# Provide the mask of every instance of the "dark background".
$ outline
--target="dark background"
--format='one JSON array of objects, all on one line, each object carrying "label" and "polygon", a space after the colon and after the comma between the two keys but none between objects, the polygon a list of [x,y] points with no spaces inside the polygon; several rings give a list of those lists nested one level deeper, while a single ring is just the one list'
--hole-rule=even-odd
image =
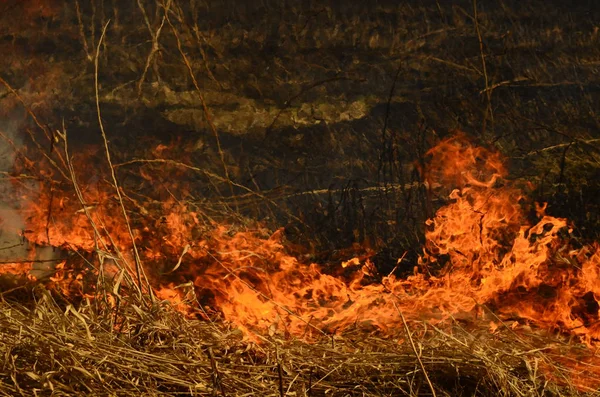
[{"label": "dark background", "polygon": [[[413,259],[421,250],[425,220],[443,203],[452,186],[427,190],[419,170],[426,166],[426,151],[458,129],[467,133],[475,143],[504,153],[512,181],[534,184],[527,192],[533,200],[549,202],[548,213],[573,220],[578,239],[598,239],[599,189],[600,11],[595,2],[499,1],[173,1],[5,1],[0,1],[0,75],[16,91],[50,131],[66,127],[73,153],[89,163],[102,163],[102,153],[92,148],[102,143],[95,108],[94,59],[102,28],[109,23],[99,53],[99,86],[103,120],[117,164],[136,159],[168,158],[193,166],[194,170],[162,164],[143,165],[155,177],[151,182],[139,177],[140,166],[125,165],[118,168],[118,177],[131,194],[163,200],[171,193],[212,220],[261,221],[274,228],[285,226],[290,247],[306,255],[307,260],[323,262],[373,248],[381,267],[390,267],[406,250]],[[38,149],[29,139],[47,140],[5,86],[0,87],[0,107],[6,118],[21,120],[20,133],[33,158]],[[95,183],[100,177],[86,173],[81,183]],[[161,143],[169,146],[168,150],[155,150]],[[169,3],[169,19],[163,16]]]}]

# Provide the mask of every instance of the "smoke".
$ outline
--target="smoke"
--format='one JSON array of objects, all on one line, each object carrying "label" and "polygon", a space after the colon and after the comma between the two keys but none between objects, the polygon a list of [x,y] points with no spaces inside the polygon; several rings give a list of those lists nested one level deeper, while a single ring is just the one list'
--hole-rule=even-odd
[{"label": "smoke", "polygon": [[11,176],[16,155],[15,148],[22,147],[23,143],[19,136],[18,131],[19,118],[8,117],[4,120],[0,119],[0,236],[0,260],[5,262],[8,261],[21,261],[26,259],[29,254],[28,245],[22,238],[22,232],[25,228],[25,222],[18,210],[18,202],[16,193],[11,180]]},{"label": "smoke", "polygon": [[0,274],[4,273],[1,267],[3,263],[26,263],[34,261],[28,275],[40,279],[54,274],[55,265],[64,258],[65,252],[58,248],[50,246],[39,246],[28,241],[24,236],[26,225],[25,220],[19,211],[21,203],[18,194],[14,186],[14,165],[18,149],[23,147],[25,143],[20,134],[19,127],[23,117],[12,117],[8,116],[6,120],[0,119]]}]

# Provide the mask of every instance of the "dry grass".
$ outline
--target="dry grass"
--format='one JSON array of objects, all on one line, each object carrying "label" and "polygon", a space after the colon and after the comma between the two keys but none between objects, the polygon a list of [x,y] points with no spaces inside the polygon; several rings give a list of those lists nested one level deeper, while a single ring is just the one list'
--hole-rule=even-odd
[{"label": "dry grass", "polygon": [[[159,180],[172,181],[164,159],[147,159],[147,145],[140,145],[130,126],[167,135],[174,125],[165,124],[160,109],[188,110],[197,107],[190,93],[200,91],[190,83],[197,78],[213,114],[249,102],[265,109],[312,108],[356,102],[370,105],[365,119],[328,126],[277,131],[277,139],[259,141],[250,134],[241,138],[224,135],[223,148],[202,137],[186,169],[201,172],[205,178],[189,177],[202,200],[223,203],[224,208],[244,205],[244,194],[262,199],[271,211],[264,211],[250,199],[248,213],[256,218],[289,216],[295,206],[315,207],[315,202],[341,209],[333,218],[315,210],[315,228],[298,229],[315,241],[325,219],[333,225],[321,238],[343,247],[352,244],[359,227],[364,235],[387,236],[387,246],[415,245],[417,238],[408,239],[407,225],[422,224],[425,200],[406,189],[391,199],[386,195],[357,217],[363,199],[343,201],[344,192],[370,192],[381,179],[389,186],[409,186],[413,162],[424,154],[426,138],[454,128],[463,128],[512,155],[521,176],[549,186],[547,196],[566,181],[593,181],[597,168],[598,115],[593,105],[598,97],[596,65],[598,34],[594,19],[579,9],[568,15],[557,5],[539,14],[538,7],[507,2],[477,11],[479,31],[473,26],[471,12],[460,7],[399,5],[375,7],[328,7],[289,12],[276,1],[257,2],[257,12],[225,3],[191,20],[173,21],[178,29],[150,36],[126,3],[101,1],[102,16],[87,8],[55,18],[58,22],[43,29],[0,32],[6,43],[21,39],[37,51],[53,42],[59,50],[51,62],[40,56],[40,72],[31,63],[27,73],[38,76],[28,93],[18,88],[23,102],[36,103],[54,87],[65,109],[76,103],[68,129],[84,143],[95,131],[86,120],[102,105],[113,129],[108,136],[126,149],[118,160],[123,179],[130,178],[131,191],[159,191]],[[225,323],[186,318],[162,302],[154,302],[132,295],[114,308],[99,299],[74,303],[53,290],[35,287],[11,300],[6,287],[0,296],[0,396],[81,395],[117,396],[164,395],[268,396],[372,396],[399,395],[498,396],[585,395],[573,387],[583,379],[593,384],[595,367],[587,365],[586,372],[576,372],[594,352],[551,333],[501,326],[492,334],[487,321],[472,319],[433,327],[425,322],[409,322],[410,339],[402,329],[383,334],[360,328],[309,343],[277,334],[257,336],[261,343],[250,342]],[[3,64],[10,80],[24,88],[20,53],[11,49]],[[158,166],[165,176],[145,185],[123,165]],[[111,19],[106,48],[94,48],[99,30]],[[491,101],[495,120],[486,132],[479,130]],[[143,104],[146,110],[122,125],[123,106],[133,114]],[[308,200],[333,191],[340,201]],[[227,198],[219,194],[226,183],[239,191]],[[489,83],[477,64],[483,58],[491,76]],[[96,49],[95,85],[88,63]],[[161,59],[154,59],[155,49],[143,46],[161,44]],[[163,2],[147,2],[148,12],[158,10]],[[8,12],[0,27],[15,27]],[[81,48],[72,48],[73,37],[81,36]],[[103,91],[99,91],[98,68],[103,71]],[[367,182],[342,188],[351,179]],[[169,51],[181,37],[180,51]],[[581,202],[581,208],[594,208],[598,204]],[[252,148],[250,157],[245,154],[242,143]],[[346,242],[339,228],[350,231]],[[372,229],[362,224],[365,218],[373,223]],[[231,164],[221,174],[225,159]]]},{"label": "dry grass", "polygon": [[[358,329],[310,343],[276,336],[259,336],[260,344],[245,341],[237,330],[228,329],[226,325],[186,318],[163,303],[144,309],[130,302],[116,311],[97,307],[96,302],[85,301],[77,308],[57,299],[57,294],[41,288],[32,291],[37,299],[28,306],[4,301],[0,303],[0,349],[2,360],[0,375],[0,396],[78,395],[136,396],[145,395],[292,396],[355,396],[432,395],[416,357],[401,330],[398,335],[378,336],[364,329]],[[557,337],[532,333],[518,336],[506,327],[492,335],[483,323],[479,328],[470,324],[469,331],[456,322],[443,330],[423,323],[410,323],[420,358],[438,396],[497,396],[579,395],[568,381],[568,371],[552,364],[558,346],[568,347],[574,357],[585,352],[585,348],[561,343]],[[549,382],[548,373],[560,382]]]}]

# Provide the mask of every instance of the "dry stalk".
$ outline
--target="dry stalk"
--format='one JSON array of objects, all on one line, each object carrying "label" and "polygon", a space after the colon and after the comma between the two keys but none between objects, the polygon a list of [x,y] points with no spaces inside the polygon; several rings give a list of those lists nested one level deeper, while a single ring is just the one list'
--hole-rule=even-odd
[{"label": "dry stalk", "polygon": [[[144,18],[148,30],[152,39],[152,46],[149,54],[146,60],[146,63],[138,84],[138,97],[141,97],[142,87],[151,64],[154,60],[156,55],[160,50],[159,40],[166,18],[166,16],[169,11],[172,1],[168,0],[164,8],[164,14],[161,22],[155,33],[153,30],[144,7],[140,0],[137,0],[138,6]],[[155,67],[158,79],[160,80],[160,76],[158,74],[158,67]]]},{"label": "dry stalk", "polygon": [[279,350],[276,346],[277,369],[278,375],[278,389],[280,397],[284,397],[285,396],[283,382],[283,372]]},{"label": "dry stalk", "polygon": [[421,55],[416,57],[420,59],[427,61],[431,60],[442,64],[450,66],[458,70],[462,70],[471,74],[480,74],[480,72],[477,68],[465,66],[448,60],[443,59],[433,56],[427,56]]},{"label": "dry stalk", "polygon": [[[105,255],[110,249],[102,237],[98,227],[91,214],[82,192],[77,181],[77,177],[70,157],[68,143],[68,138],[66,129],[63,124],[63,129],[62,133],[57,131],[57,135],[63,140],[64,147],[63,147],[72,184],[78,200],[94,232],[94,238],[95,250],[99,258],[100,268],[103,269],[103,264]],[[133,280],[128,278],[129,284],[134,286],[140,296],[143,295],[139,285]],[[121,266],[119,261],[115,259],[115,263],[119,268],[120,270],[124,270]],[[129,268],[127,272],[124,272],[129,276],[133,270]],[[127,261],[120,255],[127,267],[129,267]],[[102,248],[98,246],[98,242],[102,243]],[[114,241],[111,240],[111,244],[115,247]],[[119,294],[114,295],[119,296]]]},{"label": "dry stalk", "polygon": [[85,53],[86,53],[86,57],[88,61],[92,61],[93,57],[92,53],[89,48],[85,32],[82,15],[80,9],[79,1],[77,0],[75,2],[76,15],[77,15],[79,29],[79,33],[81,37]]},{"label": "dry stalk", "polygon": [[[230,183],[232,185],[240,189],[248,192],[248,194],[253,195],[271,204],[276,207],[281,209],[279,205],[273,200],[261,193],[253,190],[245,186],[226,179],[209,171],[177,161],[168,159],[136,159],[114,165],[115,168],[138,163],[143,164],[166,164],[187,169],[201,173],[212,179],[218,180],[220,182]],[[304,225],[306,224],[302,220],[291,213],[288,213],[289,217]],[[231,196],[236,200],[240,197],[238,196]],[[292,197],[295,195],[291,195],[288,197]],[[297,194],[301,196],[301,193]],[[228,205],[225,202],[224,205]]]},{"label": "dry stalk", "polygon": [[487,305],[476,302],[476,304],[485,310],[489,314],[508,332],[523,346],[524,346],[530,349],[525,352],[517,355],[527,354],[529,355],[533,352],[538,353],[541,357],[545,364],[554,369],[559,378],[566,383],[570,383],[568,377],[565,372],[560,370],[560,369],[544,351],[546,349],[536,349],[527,341],[522,338],[516,333],[490,309]]},{"label": "dry stalk", "polygon": [[589,145],[593,148],[595,147],[591,145],[600,143],[600,139],[595,139],[585,140],[575,139],[570,142],[555,145],[532,151],[528,153],[521,157],[529,156],[560,149],[563,150],[574,144],[578,144]]},{"label": "dry stalk", "polygon": [[418,352],[411,333],[402,311],[396,304],[395,302],[392,302],[394,306],[398,312],[400,316],[406,333],[410,343],[412,349],[415,355],[433,396],[436,397],[436,392],[434,387],[430,379],[423,363],[421,359],[421,354]]},{"label": "dry stalk", "polygon": [[492,91],[490,88],[489,80],[485,58],[484,46],[479,24],[478,19],[478,13],[477,0],[473,0],[473,17],[475,28],[479,43],[480,54],[482,65],[482,72],[484,77],[485,83],[485,91],[487,100],[487,104],[485,116],[483,122],[482,130],[485,134],[486,129],[486,125],[488,116],[489,116],[492,124],[492,129],[494,125],[494,118],[492,106]]},{"label": "dry stalk", "polygon": [[[95,0],[91,0],[90,2],[92,10],[92,14],[90,20],[90,41],[94,46],[96,39],[95,41],[96,33],[96,23],[95,25],[96,17],[96,4]],[[98,44],[97,46],[100,47],[103,40],[101,39]],[[98,51],[98,47],[94,49],[92,49],[92,54],[94,50]]]},{"label": "dry stalk", "polygon": [[179,22],[186,28],[190,36],[195,36],[198,49],[204,64],[205,70],[209,78],[216,83],[222,89],[224,88],[223,84],[215,77],[210,67],[207,54],[203,47],[202,42],[206,45],[210,47],[216,54],[219,51],[214,47],[210,45],[206,39],[202,34],[198,26],[197,22],[199,17],[198,14],[198,10],[193,3],[191,4],[192,10],[192,19],[194,22],[193,28],[186,24],[185,19],[185,13],[180,6],[176,4],[176,6],[178,9],[179,18]]},{"label": "dry stalk", "polygon": [[[4,85],[17,99],[19,101],[41,131],[43,131],[48,141],[52,143],[54,138],[47,127],[42,124],[29,106],[25,102],[16,90],[5,80],[0,76],[0,83]],[[49,155],[35,138],[33,134],[28,129],[28,134],[42,155],[50,162],[66,181],[69,181],[69,177],[65,174],[63,170]],[[63,166],[66,164],[60,153],[58,153],[59,160],[62,162]]]},{"label": "dry stalk", "polygon": [[[392,179],[391,169],[393,169],[392,164],[394,160],[395,145],[394,138],[394,133],[392,133],[388,142],[387,135],[386,136],[391,108],[391,103],[393,98],[398,77],[400,75],[403,64],[400,62],[397,69],[389,91],[388,99],[386,104],[386,108],[383,127],[382,128],[382,149],[379,158],[378,175],[383,175],[383,179],[385,176],[386,165],[390,165],[390,182]],[[387,160],[383,158],[387,156]],[[384,184],[388,184],[384,180]]]},{"label": "dry stalk", "polygon": [[212,348],[208,347],[208,355],[210,359],[211,367],[212,371],[213,391],[213,395],[216,395],[217,390],[220,391],[222,396],[226,397],[226,395],[221,380],[221,376],[219,372],[214,354]]},{"label": "dry stalk", "polygon": [[[75,313],[61,309],[49,293],[44,293],[34,309],[0,301],[0,351],[10,352],[1,357],[0,388],[7,395],[30,395],[51,394],[49,382],[57,395],[116,395],[130,397],[144,395],[212,395],[223,396],[223,392],[243,396],[277,396],[277,377],[269,357],[275,357],[277,349],[285,354],[281,376],[283,383],[291,385],[300,373],[308,377],[303,395],[361,395],[367,397],[387,395],[410,395],[409,379],[414,373],[416,362],[408,344],[398,345],[396,338],[367,336],[358,329],[338,339],[339,348],[334,350],[327,347],[326,341],[308,344],[295,339],[261,346],[242,342],[235,336],[206,322],[183,318],[172,311],[138,312],[130,305],[123,308],[125,327],[136,332],[122,332],[119,339],[114,338],[107,326],[97,321],[92,306],[83,304]],[[532,362],[532,376],[528,376],[518,367],[524,360],[515,356],[537,354],[508,332],[493,343],[486,342],[487,322],[481,322],[478,336],[454,328],[451,335],[433,334],[422,341],[425,349],[436,353],[427,356],[429,372],[438,374],[436,386],[438,395],[468,395],[539,396],[544,389],[550,395],[584,396],[568,385],[558,388],[551,382],[545,382],[543,376],[547,371]],[[567,356],[578,357],[586,350],[573,345]],[[541,337],[534,343],[541,345],[556,343],[556,338]],[[476,340],[476,345],[462,343],[459,339]],[[556,368],[566,373],[568,368]]]},{"label": "dry stalk", "polygon": [[[151,301],[154,302],[154,295],[151,286],[143,268],[141,260],[127,213],[123,200],[119,184],[116,177],[115,169],[112,163],[106,135],[101,115],[98,75],[99,69],[99,64],[100,48],[110,21],[109,20],[103,28],[99,42],[96,48],[96,52],[94,60],[94,77],[96,108],[99,126],[103,140],[106,158],[111,172],[112,182],[116,192],[122,213],[132,244],[136,266],[137,281],[142,289],[142,275],[144,279]],[[140,294],[140,298],[143,302],[144,297]]]},{"label": "dry stalk", "polygon": [[231,195],[234,195],[233,183],[230,177],[228,168],[225,160],[225,156],[220,142],[220,138],[217,130],[212,120],[212,117],[201,90],[190,62],[183,49],[180,37],[176,29],[169,18],[169,14],[165,13],[167,21],[176,39],[178,50],[188,71],[190,77],[197,92],[208,124],[210,129],[214,135],[219,155],[225,175],[225,177],[229,185]]}]

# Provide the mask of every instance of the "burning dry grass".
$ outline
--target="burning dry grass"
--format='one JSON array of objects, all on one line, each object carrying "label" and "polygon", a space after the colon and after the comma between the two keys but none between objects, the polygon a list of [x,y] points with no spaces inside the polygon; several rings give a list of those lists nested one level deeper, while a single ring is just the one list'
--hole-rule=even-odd
[{"label": "burning dry grass", "polygon": [[[325,83],[354,81],[359,68],[298,90],[299,80],[291,78],[296,64],[321,79],[323,66],[279,54],[276,65],[248,62],[242,50],[271,57],[271,44],[262,22],[243,34],[248,45],[221,38],[238,34],[239,24],[210,28],[204,41],[220,58],[203,62],[210,77],[198,82],[186,49],[197,46],[186,38],[184,11],[168,1],[163,9],[162,25],[153,36],[150,56],[137,44],[138,36],[117,22],[118,8],[113,4],[115,23],[104,22],[100,41],[89,48],[80,8],[76,12],[87,61],[94,60],[94,102],[102,138],[103,160],[91,168],[89,155],[70,152],[65,124],[60,132],[41,123],[26,103],[40,103],[62,75],[62,67],[52,67],[30,85],[31,97],[23,96],[0,77],[13,100],[5,113],[22,104],[40,130],[37,135],[24,128],[42,161],[33,161],[10,133],[1,136],[15,153],[6,163],[11,172],[4,201],[14,200],[23,222],[2,214],[2,231],[12,230],[11,247],[30,260],[34,254],[20,249],[28,240],[39,259],[44,251],[69,251],[56,267],[32,270],[56,272],[35,288],[29,263],[5,265],[0,271],[17,275],[0,287],[0,344],[3,362],[0,372],[1,395],[296,395],[577,395],[600,386],[595,352],[600,339],[600,247],[571,241],[571,223],[539,211],[528,218],[523,189],[509,180],[500,154],[472,146],[464,136],[449,138],[428,153],[433,159],[426,165],[423,142],[415,152],[423,162],[418,184],[429,196],[424,206],[432,206],[433,185],[449,191],[449,201],[428,221],[424,249],[410,276],[392,271],[380,274],[368,254],[322,266],[289,254],[282,233],[241,231],[207,215],[207,207],[193,209],[201,193],[183,188],[182,172],[193,172],[205,178],[202,191],[216,192],[227,213],[242,219],[238,198],[257,197],[274,207],[280,206],[253,179],[257,192],[239,183],[243,161],[230,161],[233,151],[222,150],[218,127],[240,124],[237,133],[247,135],[249,123],[268,135],[289,109],[295,125],[318,114],[319,123],[340,111],[328,104],[343,98],[344,121],[374,116],[381,100],[338,93],[343,85],[325,89]],[[385,42],[379,22],[321,11],[298,32],[294,21],[277,32],[288,54],[297,54],[296,48],[317,49],[315,57],[328,56],[351,42],[372,59],[372,50],[391,47],[390,58],[377,74],[371,62],[363,62],[370,76],[385,76],[397,68],[396,54],[407,60],[408,69],[398,68],[395,76],[419,74],[419,80],[442,70],[439,88],[454,80],[467,84],[470,99],[474,80],[484,76],[488,107],[482,124],[491,116],[491,93],[498,88],[493,120],[515,119],[521,130],[524,117],[500,117],[527,95],[505,96],[503,89],[556,85],[546,70],[538,80],[526,66],[512,72],[521,55],[494,62],[492,47],[484,49],[479,21],[491,32],[492,12],[478,14],[474,3],[475,32],[480,46],[443,55],[416,52],[420,48],[455,42],[449,32],[472,38],[464,17],[453,13],[458,22],[441,28],[399,38],[396,27],[401,9],[389,11],[397,22],[388,24],[393,42]],[[126,54],[128,69],[137,57],[146,65],[141,76],[135,76],[138,99],[143,99],[149,68],[159,47],[177,44],[176,63],[166,51],[160,69],[177,90],[161,90],[165,98],[145,102],[152,111],[169,102],[175,109],[164,118],[188,126],[190,96],[197,96],[217,149],[200,163],[170,155],[160,144],[149,159],[125,158],[113,164],[100,107],[128,102],[121,88],[106,96],[99,82],[100,65],[121,71],[119,56],[104,57],[106,32],[109,46]],[[317,142],[327,155],[323,162],[334,171],[354,162],[339,162],[336,152],[359,159],[357,168],[368,168],[362,155],[374,149],[351,151],[363,138],[320,140],[306,139],[301,131],[289,145],[296,152]],[[243,84],[225,96],[241,106],[220,102],[225,87],[206,65],[230,63],[224,55],[231,52],[240,59],[226,68],[229,75],[250,75],[261,98],[249,97]],[[521,53],[526,28],[519,32],[485,37],[487,43]],[[397,145],[411,146],[383,127],[382,154],[390,145],[389,178],[393,183],[397,159]],[[592,71],[578,62],[560,62],[550,70],[575,69],[577,82]],[[243,103],[264,103],[268,112],[250,110],[268,121],[245,117]],[[577,46],[587,49],[598,37],[587,25]],[[471,76],[448,79],[448,70],[422,63],[425,58]],[[261,85],[255,69],[262,69],[277,82],[276,90]],[[557,109],[544,103],[543,107],[569,116],[591,121],[569,106]],[[498,67],[497,84],[488,84],[486,61]],[[260,168],[247,167],[254,175],[269,164],[284,169],[286,162],[259,160]],[[563,43],[563,31],[557,27],[542,43]],[[366,226],[354,229],[352,242],[367,242]],[[328,94],[316,102],[303,95],[314,88]],[[173,35],[159,44],[160,31],[166,21]],[[483,73],[469,66],[474,55],[483,59]],[[422,11],[410,6],[405,18],[420,20]],[[388,175],[378,148],[379,177]],[[535,101],[527,99],[539,120],[544,118]],[[395,95],[392,89],[386,107],[385,125]],[[92,40],[96,31],[95,6],[90,21]],[[469,114],[461,97],[455,97],[461,113]],[[45,17],[55,13],[50,4],[38,13]],[[359,113],[345,112],[346,103],[358,106]],[[182,75],[190,78],[195,89],[180,81]],[[431,104],[439,101],[418,89]],[[188,70],[181,74],[179,54]],[[188,153],[200,153],[198,141]],[[270,102],[286,103],[278,111]],[[561,182],[567,150],[560,165]],[[543,150],[553,153],[562,143]],[[303,157],[298,166],[309,170]],[[380,96],[380,78],[374,80]],[[199,131],[207,126],[192,122]],[[145,18],[147,9],[137,2]]]},{"label": "burning dry grass", "polygon": [[[130,302],[122,307],[117,317],[112,310],[100,309],[88,301],[77,308],[59,303],[56,295],[44,290],[35,290],[36,302],[29,306],[3,301],[0,305],[0,350],[4,352],[0,376],[0,394],[8,396],[71,395],[75,394],[128,396],[153,395],[282,396],[338,396],[432,395],[431,386],[437,395],[498,396],[579,395],[569,383],[573,374],[553,364],[562,349],[568,349],[572,358],[589,353],[585,349],[567,344],[552,336],[533,333],[518,335],[508,327],[501,326],[491,338],[486,323],[466,329],[457,321],[443,329],[429,326],[425,323],[412,323],[412,336],[421,362],[431,382],[430,387],[404,332],[387,336],[368,335],[362,330],[353,330],[308,344],[296,339],[283,340],[262,336],[260,344],[244,342],[239,332],[214,323],[186,318],[163,303],[146,310]],[[120,327],[113,327],[118,316]]]},{"label": "burning dry grass", "polygon": [[[380,275],[368,255],[328,267],[303,262],[285,250],[283,233],[214,224],[208,232],[196,214],[183,205],[160,204],[163,221],[148,224],[130,217],[120,221],[109,195],[90,207],[91,198],[83,194],[69,204],[61,200],[61,212],[73,214],[48,232],[40,204],[30,207],[30,237],[39,244],[46,239],[53,245],[67,246],[74,254],[62,262],[44,286],[11,300],[20,289],[3,294],[1,343],[4,354],[2,385],[7,395],[64,394],[123,395],[277,395],[281,396],[350,395],[574,395],[596,389],[600,383],[598,361],[591,348],[598,343],[597,269],[599,265],[597,245],[576,249],[569,244],[567,221],[546,216],[538,207],[538,225],[527,223],[520,202],[522,191],[505,179],[500,155],[472,145],[463,134],[447,139],[429,153],[434,156],[426,176],[452,186],[459,185],[429,223],[425,251],[411,276]],[[146,285],[134,274],[131,240],[142,249],[140,257],[150,279]],[[465,163],[446,166],[448,159],[462,159]],[[587,345],[560,339],[566,334]]]}]

